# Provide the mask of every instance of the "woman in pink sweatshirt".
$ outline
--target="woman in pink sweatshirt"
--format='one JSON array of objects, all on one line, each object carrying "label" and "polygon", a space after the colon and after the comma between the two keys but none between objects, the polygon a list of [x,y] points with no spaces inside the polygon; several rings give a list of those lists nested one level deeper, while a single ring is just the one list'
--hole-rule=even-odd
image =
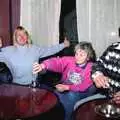
[{"label": "woman in pink sweatshirt", "polygon": [[91,79],[91,71],[94,60],[95,62],[96,57],[95,52],[91,44],[91,43],[83,41],[84,42],[81,42],[75,46],[75,56],[71,56],[70,58],[69,56],[58,58],[60,57],[53,58],[43,61],[44,62],[40,64],[36,63],[33,66],[33,73],[35,74],[43,70],[48,70],[61,73],[62,74],[61,83],[60,83],[55,86],[56,88],[55,92],[58,96],[60,100],[64,107],[65,111],[65,120],[71,120],[71,114],[73,110],[74,104],[79,100],[88,96],[93,95],[96,90],[95,85],[94,87],[93,82]]}]

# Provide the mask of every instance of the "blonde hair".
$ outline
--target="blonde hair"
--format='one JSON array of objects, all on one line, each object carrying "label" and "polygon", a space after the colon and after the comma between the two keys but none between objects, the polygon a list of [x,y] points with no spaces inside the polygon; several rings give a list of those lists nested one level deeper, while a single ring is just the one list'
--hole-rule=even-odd
[{"label": "blonde hair", "polygon": [[17,32],[19,31],[23,31],[26,35],[28,39],[27,44],[31,44],[30,36],[27,30],[22,26],[18,26],[15,30],[13,34],[13,44],[15,45],[16,44],[17,36]]},{"label": "blonde hair", "polygon": [[95,61],[96,59],[96,54],[93,48],[91,43],[89,42],[83,41],[79,43],[75,46],[74,52],[75,52],[79,49],[85,50],[88,55],[89,62],[90,61]]}]

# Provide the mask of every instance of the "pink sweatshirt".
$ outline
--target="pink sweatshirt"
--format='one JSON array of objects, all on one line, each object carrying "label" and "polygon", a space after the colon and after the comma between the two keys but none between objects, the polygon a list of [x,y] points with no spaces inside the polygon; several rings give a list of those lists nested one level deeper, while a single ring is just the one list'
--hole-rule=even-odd
[{"label": "pink sweatshirt", "polygon": [[69,85],[70,90],[73,91],[84,91],[93,84],[93,81],[91,79],[91,68],[93,63],[91,62],[87,63],[84,67],[81,67],[75,63],[75,59],[74,57],[70,57],[66,56],[68,57],[54,58],[52,58],[44,61],[43,64],[44,64],[46,69],[52,71],[62,73],[62,78],[63,84]]}]

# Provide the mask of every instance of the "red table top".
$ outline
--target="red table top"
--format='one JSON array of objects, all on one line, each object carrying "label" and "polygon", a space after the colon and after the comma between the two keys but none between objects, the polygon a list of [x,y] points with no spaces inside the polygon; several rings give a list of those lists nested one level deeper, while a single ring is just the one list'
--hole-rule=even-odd
[{"label": "red table top", "polygon": [[51,92],[45,89],[35,88],[31,88],[23,86],[14,85],[8,84],[1,84],[0,87],[0,119],[5,119],[26,118],[31,117],[42,114],[43,113],[48,111],[54,107],[56,105],[57,101],[57,97]]}]

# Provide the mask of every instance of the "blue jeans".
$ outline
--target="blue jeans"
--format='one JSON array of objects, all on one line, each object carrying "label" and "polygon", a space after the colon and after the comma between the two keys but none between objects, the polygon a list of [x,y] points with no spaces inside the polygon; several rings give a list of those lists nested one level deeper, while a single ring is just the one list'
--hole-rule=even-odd
[{"label": "blue jeans", "polygon": [[57,91],[55,91],[55,92],[63,106],[65,111],[65,120],[72,120],[72,114],[74,107],[75,103],[81,99],[82,99],[89,96],[94,94],[96,90],[96,88],[94,85],[90,87],[84,92],[76,92],[70,91],[61,93]]}]

